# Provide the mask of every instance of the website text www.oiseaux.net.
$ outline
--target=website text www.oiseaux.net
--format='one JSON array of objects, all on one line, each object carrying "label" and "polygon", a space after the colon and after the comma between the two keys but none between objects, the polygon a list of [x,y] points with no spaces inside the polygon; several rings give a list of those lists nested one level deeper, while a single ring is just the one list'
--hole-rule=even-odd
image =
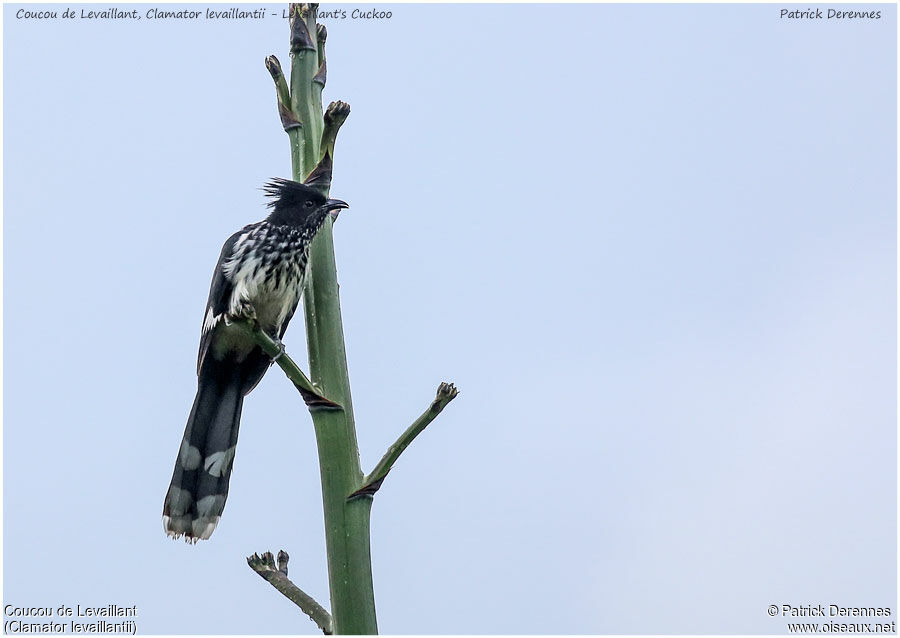
[{"label": "website text www.oiseaux.net", "polygon": [[[770,605],[768,611],[770,616],[779,616],[793,621],[786,623],[787,633],[824,634],[845,634],[849,633],[868,634],[896,634],[896,621],[892,620],[893,610],[888,607],[844,607],[836,604],[826,605],[807,605],[795,606],[784,604],[782,605]],[[822,618],[822,622],[808,622],[812,618]],[[800,622],[801,617],[805,620]]]}]

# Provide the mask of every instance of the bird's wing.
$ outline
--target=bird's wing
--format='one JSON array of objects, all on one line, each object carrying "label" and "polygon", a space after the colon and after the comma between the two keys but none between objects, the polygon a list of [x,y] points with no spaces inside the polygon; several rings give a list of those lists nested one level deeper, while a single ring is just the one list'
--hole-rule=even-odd
[{"label": "bird's wing", "polygon": [[231,298],[233,290],[233,283],[225,273],[224,268],[226,262],[233,255],[235,243],[247,230],[243,229],[230,236],[224,244],[214,271],[204,318],[199,349],[197,369],[199,375],[202,364],[211,342],[214,330],[223,319]]}]

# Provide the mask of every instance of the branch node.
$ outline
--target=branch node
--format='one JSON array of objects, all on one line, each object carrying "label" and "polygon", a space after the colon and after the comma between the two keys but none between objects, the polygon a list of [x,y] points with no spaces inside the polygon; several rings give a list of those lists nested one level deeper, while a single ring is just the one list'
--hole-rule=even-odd
[{"label": "branch node", "polygon": [[285,131],[302,128],[302,124],[288,106],[279,103],[279,114],[283,127]]},{"label": "branch node", "polygon": [[309,29],[306,23],[306,18],[310,10],[310,5],[305,3],[290,3],[290,45],[292,55],[301,51],[308,50],[316,51],[316,47],[312,40]]},{"label": "branch node", "polygon": [[323,59],[319,68],[318,72],[312,77],[312,82],[319,84],[323,87],[326,85],[327,73],[327,68],[326,61]]},{"label": "branch node", "polygon": [[380,488],[387,474],[385,472],[385,476],[365,485],[361,488],[355,491],[348,496],[348,500],[350,500],[365,496],[373,496]]},{"label": "branch node", "polygon": [[319,411],[317,410],[334,411],[341,410],[344,408],[339,404],[332,401],[317,393],[304,388],[295,382],[294,384],[310,411]]},{"label": "branch node", "polygon": [[333,163],[329,152],[326,150],[316,167],[309,174],[304,181],[304,184],[314,188],[323,194],[327,194],[330,188],[332,180]]}]

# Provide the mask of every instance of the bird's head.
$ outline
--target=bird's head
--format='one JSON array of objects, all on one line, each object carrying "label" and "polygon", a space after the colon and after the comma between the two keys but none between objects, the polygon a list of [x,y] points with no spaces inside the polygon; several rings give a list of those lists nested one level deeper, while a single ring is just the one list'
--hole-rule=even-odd
[{"label": "bird's head", "polygon": [[321,225],[330,211],[349,207],[343,200],[333,199],[328,199],[315,189],[305,184],[280,178],[274,178],[264,185],[263,189],[266,195],[271,198],[268,205],[272,210],[268,218],[271,223],[279,225],[287,225],[311,229],[314,233]]}]

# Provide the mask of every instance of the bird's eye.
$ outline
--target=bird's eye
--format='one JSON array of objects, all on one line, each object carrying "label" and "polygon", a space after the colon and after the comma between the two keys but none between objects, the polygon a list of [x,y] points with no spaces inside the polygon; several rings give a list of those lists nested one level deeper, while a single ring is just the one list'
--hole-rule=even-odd
[{"label": "bird's eye", "polygon": [[314,202],[310,200],[306,200],[304,203],[304,207],[306,208],[310,208],[313,207],[314,203]]}]

